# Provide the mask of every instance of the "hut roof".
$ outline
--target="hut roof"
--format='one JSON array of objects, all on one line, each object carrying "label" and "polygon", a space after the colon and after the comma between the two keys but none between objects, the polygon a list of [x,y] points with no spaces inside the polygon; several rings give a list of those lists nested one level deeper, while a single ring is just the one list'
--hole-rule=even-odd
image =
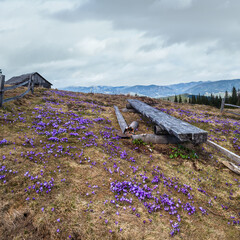
[{"label": "hut roof", "polygon": [[36,74],[37,74],[42,78],[48,83],[51,85],[53,85],[48,81],[41,75],[37,72],[32,72],[34,73],[29,73],[18,76],[15,76],[6,81],[6,84],[16,84],[21,83],[28,79],[29,79],[30,76]]}]

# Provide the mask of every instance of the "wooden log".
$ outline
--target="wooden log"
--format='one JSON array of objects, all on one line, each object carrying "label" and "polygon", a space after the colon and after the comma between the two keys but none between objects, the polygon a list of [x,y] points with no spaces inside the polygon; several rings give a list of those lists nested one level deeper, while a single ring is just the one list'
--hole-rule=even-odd
[{"label": "wooden log", "polygon": [[145,142],[147,143],[162,144],[177,144],[182,142],[177,138],[175,136],[169,135],[163,135],[147,134],[141,134],[139,135],[132,135],[132,139],[134,140],[136,139],[140,139]]},{"label": "wooden log", "polygon": [[126,112],[124,113],[128,112],[133,113],[137,113],[137,111],[136,110],[132,108],[132,109],[123,108],[122,111],[122,112]]},{"label": "wooden log", "polygon": [[225,104],[225,106],[229,106],[233,107],[240,108],[240,106],[229,104]]},{"label": "wooden log", "polygon": [[209,140],[208,139],[206,143],[210,146],[219,151],[225,155],[233,161],[238,164],[240,164],[240,156],[239,156],[232,152],[213,142]]},{"label": "wooden log", "polygon": [[3,103],[4,89],[5,79],[5,75],[0,75],[0,107],[2,107]]},{"label": "wooden log", "polygon": [[30,84],[31,93],[34,94],[34,75],[31,75],[30,78],[31,84],[30,82],[31,86]]},{"label": "wooden log", "polygon": [[167,135],[168,133],[163,127],[155,125],[153,128],[154,132],[154,134],[159,135]]},{"label": "wooden log", "polygon": [[240,167],[236,165],[231,162],[226,161],[222,161],[223,164],[232,171],[238,174],[239,176],[240,174]]},{"label": "wooden log", "polygon": [[126,133],[123,134],[122,131],[116,130],[116,135],[120,137],[121,138],[125,139],[128,138],[128,139],[133,135]]},{"label": "wooden log", "polygon": [[127,103],[126,106],[127,109],[133,109],[132,105],[129,103]]},{"label": "wooden log", "polygon": [[220,111],[222,113],[224,108],[225,102],[225,98],[223,98],[222,101]]},{"label": "wooden log", "polygon": [[124,134],[126,130],[128,127],[128,126],[125,120],[119,110],[117,106],[114,106],[115,111],[119,125],[121,129],[123,134]]},{"label": "wooden log", "polygon": [[133,121],[128,127],[126,130],[126,132],[133,133],[135,133],[136,129],[138,128],[139,124],[137,121]]},{"label": "wooden log", "polygon": [[128,101],[132,106],[135,109],[150,120],[157,125],[162,127],[171,135],[173,135],[183,142],[186,141],[191,141],[196,144],[204,142],[208,141],[207,140],[207,132],[188,123],[169,115],[142,102],[138,100],[128,99]]},{"label": "wooden log", "polygon": [[230,111],[225,110],[226,113],[229,113],[234,114],[240,116],[240,114],[238,113],[237,113]]}]

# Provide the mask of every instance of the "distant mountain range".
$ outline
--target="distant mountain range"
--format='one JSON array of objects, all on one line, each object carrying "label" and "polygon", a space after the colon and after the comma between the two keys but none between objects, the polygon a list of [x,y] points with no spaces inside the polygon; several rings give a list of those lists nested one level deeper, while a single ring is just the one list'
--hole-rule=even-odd
[{"label": "distant mountain range", "polygon": [[201,81],[197,82],[183,83],[169,85],[165,86],[151,85],[121,86],[117,87],[105,86],[81,87],[82,86],[71,86],[59,89],[77,92],[82,92],[87,93],[91,92],[94,93],[117,94],[129,94],[133,95],[137,94],[141,96],[146,96],[154,98],[166,97],[169,96],[183,94],[197,95],[199,94],[204,95],[217,94],[224,95],[225,91],[232,92],[233,86],[240,89],[240,79],[235,79],[231,80],[207,81],[205,82]]}]

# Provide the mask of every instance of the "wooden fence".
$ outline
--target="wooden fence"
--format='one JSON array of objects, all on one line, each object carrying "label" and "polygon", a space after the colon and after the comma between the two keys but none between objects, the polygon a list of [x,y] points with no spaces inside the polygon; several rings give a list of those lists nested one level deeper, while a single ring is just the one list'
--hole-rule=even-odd
[{"label": "wooden fence", "polygon": [[[220,110],[221,112],[222,113],[224,109],[224,106],[228,106],[233,107],[240,108],[240,106],[230,104],[226,104],[225,102],[225,98],[223,98],[222,101]],[[237,115],[239,115],[240,117],[240,114],[236,113],[231,111],[225,110],[225,112],[230,113]]]},{"label": "wooden fence", "polygon": [[[21,98],[27,94],[30,90],[31,91],[33,95],[34,91],[34,84],[33,77],[34,76],[30,75],[29,79],[19,84],[12,86],[8,87],[4,87],[5,83],[5,77],[4,75],[0,75],[0,106],[1,108],[3,104],[10,101]],[[3,99],[4,97],[4,92],[9,91],[7,90],[12,90],[25,85],[27,84],[28,85],[28,89],[23,93],[17,96],[5,99]]]}]

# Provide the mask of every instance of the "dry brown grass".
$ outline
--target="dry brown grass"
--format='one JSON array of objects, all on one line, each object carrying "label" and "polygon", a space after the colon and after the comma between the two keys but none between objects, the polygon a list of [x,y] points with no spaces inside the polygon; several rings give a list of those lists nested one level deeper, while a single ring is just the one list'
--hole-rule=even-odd
[{"label": "dry brown grass", "polygon": [[[7,103],[0,110],[1,139],[7,139],[11,144],[0,146],[0,168],[4,165],[8,169],[19,172],[15,174],[7,173],[5,184],[0,178],[0,231],[1,239],[69,239],[69,235],[74,239],[170,239],[171,227],[168,220],[175,219],[163,210],[149,214],[142,202],[132,195],[134,206],[141,217],[136,217],[127,203],[119,203],[119,207],[108,202],[115,199],[115,194],[110,191],[110,183],[116,180],[121,181],[136,177],[136,181],[141,181],[140,174],[144,174],[151,179],[154,166],[159,166],[166,177],[178,177],[180,182],[191,186],[196,208],[200,206],[207,210],[208,215],[202,215],[200,211],[190,216],[180,208],[179,213],[182,219],[180,233],[174,236],[175,239],[239,239],[239,225],[233,225],[230,216],[234,216],[239,220],[239,210],[240,194],[239,185],[240,177],[224,167],[220,160],[225,158],[204,144],[200,146],[185,145],[197,153],[200,158],[196,159],[169,158],[173,145],[154,145],[152,153],[149,146],[141,146],[137,149],[130,139],[120,140],[114,143],[136,160],[136,164],[121,159],[119,153],[111,158],[111,144],[107,149],[102,144],[108,142],[98,133],[105,126],[119,129],[112,105],[117,105],[120,109],[125,107],[127,96],[120,95],[88,94],[74,94],[77,96],[61,96],[53,92],[49,93],[43,89],[36,89],[34,95],[29,94],[22,99]],[[69,137],[69,142],[58,143],[48,142],[46,135],[37,135],[32,126],[36,116],[36,107],[54,113],[59,112],[81,114],[85,118],[93,119],[99,116],[110,119],[111,123],[104,122],[90,124],[88,131],[92,131],[98,138],[96,140],[97,146],[84,147],[84,141],[79,141],[77,137],[70,137],[66,134],[61,135]],[[207,117],[211,119],[217,118],[225,120],[238,121],[229,114],[220,115],[219,110],[211,107],[183,104],[178,104],[141,97],[137,98],[159,108],[184,110],[193,112],[199,115],[206,111]],[[27,170],[34,176],[38,175],[41,181],[49,181],[54,177],[54,186],[50,193],[37,194],[35,191],[25,192],[26,188],[35,182],[24,176]],[[152,132],[151,124],[144,121],[135,113],[123,113],[124,117],[129,124],[134,120],[139,120],[140,125],[137,133]],[[216,137],[226,137],[227,141],[220,144],[238,153],[237,149],[233,145],[231,139],[234,135],[231,131],[227,136],[223,134],[213,133]],[[180,198],[187,203],[187,197],[176,192],[171,193],[160,183],[157,189],[161,194],[165,192],[171,195],[175,200]],[[197,122],[193,124],[207,130],[221,127],[222,124]],[[118,173],[109,174],[104,167],[113,169],[114,162],[125,173],[123,177]],[[55,157],[57,145],[62,145],[65,152],[68,146],[76,147],[69,150],[70,155],[59,154]],[[33,156],[32,160],[24,155],[31,151],[37,152],[45,152],[45,156],[40,161],[39,156]],[[172,115],[186,120],[191,118],[173,111]],[[7,97],[24,91],[24,87],[8,93]],[[25,122],[15,119],[24,111]],[[66,123],[72,116],[63,114],[62,121]],[[138,171],[134,174],[129,165],[138,166]],[[33,139],[34,148],[30,143],[26,143],[26,138]],[[198,191],[199,186],[205,190],[208,196]],[[43,149],[47,144],[57,144],[47,149]],[[228,123],[227,128],[234,129],[233,123]],[[53,127],[48,125],[46,131],[52,131]],[[78,130],[80,137],[84,134],[84,130]],[[148,186],[153,187],[152,181],[147,180]],[[230,206],[226,211],[221,205]],[[83,154],[81,158],[77,157],[83,149]],[[47,153],[51,148],[55,153]],[[99,185],[97,189],[89,186]],[[212,202],[212,207],[208,203],[210,198]],[[43,177],[39,174],[43,171]],[[96,111],[91,110],[96,107]],[[95,161],[96,165],[91,164]],[[27,196],[30,200],[26,201]]]}]

